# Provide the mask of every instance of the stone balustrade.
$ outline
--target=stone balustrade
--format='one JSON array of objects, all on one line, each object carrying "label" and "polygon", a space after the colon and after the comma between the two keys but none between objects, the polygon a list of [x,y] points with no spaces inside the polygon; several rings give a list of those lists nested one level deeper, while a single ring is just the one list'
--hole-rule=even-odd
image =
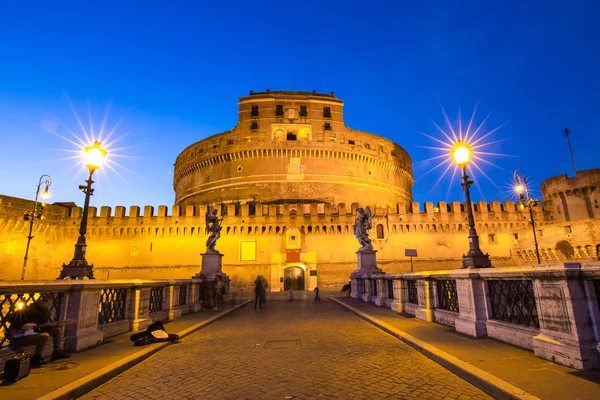
[{"label": "stone balustrade", "polygon": [[435,322],[454,327],[456,331],[474,337],[488,336],[533,351],[538,356],[579,370],[600,369],[600,262],[586,263],[564,263],[543,265],[532,267],[448,270],[402,274],[374,274],[355,281],[352,286],[356,291],[352,296],[398,312],[411,314],[424,321]]},{"label": "stone balustrade", "polygon": [[[19,308],[31,303],[42,295],[50,296],[50,306],[51,322],[71,321],[63,327],[64,346],[67,351],[78,351],[101,344],[106,339],[126,332],[144,330],[153,322],[174,320],[187,313],[199,311],[201,307],[199,296],[201,280],[193,279],[180,279],[176,280],[93,280],[0,282],[0,366],[3,370],[4,360],[13,354],[5,337],[5,332],[9,325],[7,317]],[[49,342],[47,351],[51,351]]]}]

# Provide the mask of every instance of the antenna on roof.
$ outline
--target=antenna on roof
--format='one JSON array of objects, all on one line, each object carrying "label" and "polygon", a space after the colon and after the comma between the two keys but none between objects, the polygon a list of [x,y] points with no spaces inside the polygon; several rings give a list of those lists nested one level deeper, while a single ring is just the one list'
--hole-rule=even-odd
[{"label": "antenna on roof", "polygon": [[577,171],[575,161],[571,144],[571,136],[570,131],[568,127],[565,127],[564,132],[566,137],[568,141],[569,148],[572,160],[573,166],[576,175]]}]

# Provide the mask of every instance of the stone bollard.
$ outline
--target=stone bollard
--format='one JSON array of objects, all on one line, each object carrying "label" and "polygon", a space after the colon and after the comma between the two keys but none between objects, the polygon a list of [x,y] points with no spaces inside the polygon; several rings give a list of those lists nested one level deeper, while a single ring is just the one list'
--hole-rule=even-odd
[{"label": "stone bollard", "polygon": [[290,287],[288,293],[288,301],[292,301],[294,300],[293,297],[293,291],[292,287]]}]

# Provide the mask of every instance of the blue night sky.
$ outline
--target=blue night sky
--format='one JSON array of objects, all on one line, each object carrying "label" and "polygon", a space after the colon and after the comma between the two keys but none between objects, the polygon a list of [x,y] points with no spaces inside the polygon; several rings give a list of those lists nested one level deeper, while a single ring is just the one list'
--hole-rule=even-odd
[{"label": "blue night sky", "polygon": [[[76,187],[85,180],[85,171],[71,158],[76,147],[47,130],[72,138],[64,126],[84,137],[69,104],[70,100],[88,131],[90,114],[97,133],[110,103],[106,127],[111,129],[122,119],[112,137],[121,137],[109,159],[120,164],[114,171],[104,168],[98,174],[92,205],[171,205],[175,199],[172,187],[173,164],[178,153],[193,142],[234,127],[237,119],[237,98],[254,91],[291,89],[294,65],[296,90],[333,92],[345,102],[345,122],[350,127],[387,137],[407,149],[414,163],[442,153],[418,147],[436,145],[419,131],[439,136],[431,120],[445,127],[442,105],[456,127],[459,107],[465,124],[478,103],[477,124],[491,111],[484,132],[510,121],[487,140],[505,140],[489,146],[489,151],[514,157],[485,157],[501,168],[480,164],[493,183],[478,174],[474,175],[482,191],[473,190],[474,200],[508,200],[511,196],[506,187],[517,167],[523,168],[536,186],[549,176],[574,173],[563,128],[569,126],[578,170],[600,167],[597,156],[600,122],[600,1],[409,2],[237,1],[217,2],[9,1],[0,1],[0,194],[33,199],[40,174],[51,174],[53,201],[83,202],[83,195]],[[416,201],[463,201],[459,183],[446,176],[432,189],[442,172],[442,168],[416,180],[413,193]],[[415,178],[422,176],[433,164],[426,162],[414,165]]]}]

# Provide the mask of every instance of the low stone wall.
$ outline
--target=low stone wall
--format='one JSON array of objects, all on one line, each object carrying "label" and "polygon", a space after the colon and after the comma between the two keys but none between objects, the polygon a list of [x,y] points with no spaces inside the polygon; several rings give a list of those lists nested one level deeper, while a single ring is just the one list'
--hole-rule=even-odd
[{"label": "low stone wall", "polygon": [[42,295],[51,298],[50,305],[51,322],[59,322],[71,321],[63,326],[65,350],[78,351],[101,344],[106,339],[125,332],[144,330],[152,323],[158,321],[170,321],[190,312],[200,311],[201,307],[199,296],[201,280],[192,279],[180,280],[109,280],[32,281],[2,282],[0,286],[0,344],[3,350],[0,355],[0,370],[3,370],[5,360],[14,354],[5,336],[5,330],[10,324],[8,320],[10,315],[20,308],[32,303]]},{"label": "low stone wall", "polygon": [[533,267],[517,267],[419,272],[408,274],[376,274],[355,278],[352,286],[358,291],[351,296],[390,308],[395,311],[409,313],[424,321],[441,323],[455,328],[458,332],[475,337],[487,336],[531,350],[538,356],[580,370],[600,369],[600,262],[546,264]]}]

